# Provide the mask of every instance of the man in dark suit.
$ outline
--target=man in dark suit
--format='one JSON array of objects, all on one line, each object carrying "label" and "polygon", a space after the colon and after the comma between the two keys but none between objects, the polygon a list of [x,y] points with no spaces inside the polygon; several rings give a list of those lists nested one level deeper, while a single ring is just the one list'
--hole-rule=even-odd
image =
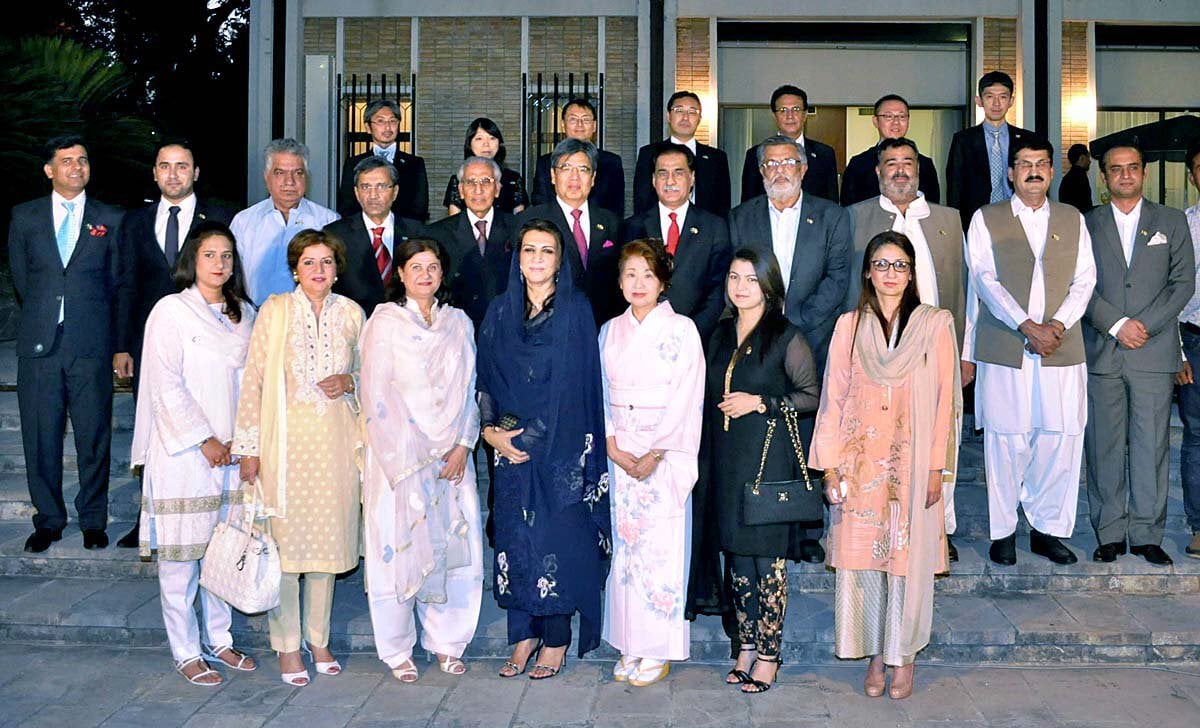
[{"label": "man in dark suit", "polygon": [[[161,194],[158,201],[127,214],[124,221],[122,239],[128,258],[132,278],[133,306],[129,316],[118,322],[118,349],[129,350],[134,360],[133,387],[135,398],[139,390],[144,327],[150,312],[162,297],[176,292],[173,276],[175,262],[184,241],[194,226],[206,220],[215,220],[229,226],[233,214],[230,210],[199,200],[193,191],[200,172],[189,143],[184,140],[168,140],[158,146],[152,174]],[[134,528],[117,542],[120,547],[137,548],[140,528],[135,522]]]},{"label": "man in dark suit", "polygon": [[398,150],[397,140],[401,118],[401,109],[395,101],[382,99],[369,104],[364,113],[364,119],[372,139],[371,147],[367,152],[352,156],[345,161],[341,174],[337,200],[337,210],[343,218],[351,217],[362,209],[355,193],[355,170],[359,162],[371,156],[379,156],[394,166],[397,172],[396,193],[392,208],[397,217],[411,218],[423,223],[428,219],[428,185],[425,161],[421,157]]},{"label": "man in dark suit", "polygon": [[1007,166],[1010,150],[1016,142],[1032,135],[1029,131],[1007,124],[1005,116],[1013,104],[1014,83],[1009,75],[1000,71],[991,71],[980,78],[975,103],[984,110],[985,120],[980,124],[958,132],[953,137],[948,157],[946,179],[948,205],[959,210],[963,228],[968,229],[974,212],[985,205],[1009,199],[1013,193]]},{"label": "man in dark suit", "polygon": [[[802,146],[789,136],[777,135],[764,140],[756,153],[766,193],[734,208],[730,214],[730,230],[734,249],[744,246],[772,252],[779,262],[785,289],[785,315],[803,334],[813,353],[819,376],[823,371],[834,324],[840,312],[850,276],[851,234],[848,212],[835,203],[804,192],[802,188],[808,156]],[[824,560],[824,552],[817,541],[819,530],[810,529],[807,537],[801,544],[801,555],[807,562],[818,563]],[[800,419],[803,442],[811,441],[814,417]]]},{"label": "man in dark suit", "polygon": [[1073,144],[1068,151],[1068,159],[1070,167],[1060,183],[1059,190],[1059,201],[1074,206],[1082,213],[1087,213],[1093,208],[1091,188],[1087,173],[1090,168],[1091,159],[1087,146],[1083,144]]},{"label": "man in dark suit", "polygon": [[[802,191],[837,203],[838,198],[838,184],[835,153],[832,147],[805,137],[804,130],[809,108],[807,94],[801,89],[792,85],[779,86],[772,94],[771,105],[779,134],[795,141],[806,153],[807,172],[803,175]],[[742,174],[741,201],[746,202],[765,193],[763,178],[760,172],[756,145],[746,151]]]},{"label": "man in dark suit", "polygon": [[1090,210],[1085,219],[1092,242],[1098,278],[1085,314],[1083,334],[1088,366],[1085,450],[1090,518],[1100,544],[1093,556],[1094,561],[1111,562],[1127,550],[1154,565],[1170,565],[1173,559],[1160,547],[1166,518],[1169,481],[1169,433],[1175,372],[1180,368],[1181,356],[1178,317],[1195,290],[1195,259],[1187,220],[1182,212],[1143,199],[1144,162],[1141,150],[1128,145],[1107,149],[1099,163],[1112,203]]},{"label": "man in dark suit", "polygon": [[[849,161],[843,174],[841,192],[841,205],[847,207],[879,195],[880,187],[877,166],[880,147],[884,140],[906,138],[910,119],[909,103],[901,96],[889,93],[875,102],[872,121],[879,135],[879,141],[872,147],[856,155]],[[919,189],[927,203],[936,204],[940,202],[940,188],[937,171],[932,159],[922,154],[918,154],[918,167]]]},{"label": "man in dark suit", "polygon": [[398,193],[398,173],[395,167],[379,156],[370,156],[360,160],[353,171],[353,188],[360,211],[325,225],[324,230],[338,237],[346,245],[346,267],[339,272],[332,291],[355,300],[368,318],[385,299],[386,287],[394,275],[394,252],[399,240],[423,234],[424,226],[419,222],[397,216],[393,211],[395,198]]},{"label": "man in dark suit", "polygon": [[[591,142],[568,138],[560,142],[551,154],[551,176],[554,192],[552,200],[526,209],[516,220],[517,230],[526,220],[543,219],[553,222],[563,235],[565,254],[570,261],[576,287],[585,292],[590,302],[598,326],[623,311],[625,304],[618,287],[617,268],[619,253],[620,218],[590,198],[600,153]],[[516,249],[520,242],[513,235],[512,248]]]},{"label": "man in dark suit", "polygon": [[696,207],[721,217],[728,215],[731,203],[730,179],[727,155],[722,150],[696,142],[695,135],[701,120],[701,104],[698,96],[692,91],[679,91],[671,96],[667,105],[667,121],[671,133],[668,139],[643,146],[639,151],[635,167],[634,186],[634,215],[637,216],[654,208],[659,201],[654,180],[656,154],[671,145],[684,145],[694,158],[693,172],[694,178],[691,201]]},{"label": "man in dark suit", "polygon": [[[617,154],[599,149],[597,162],[592,165],[595,180],[591,194],[591,202],[616,214],[620,220],[625,214],[625,182],[622,158]],[[562,119],[567,139],[591,143],[597,132],[597,111],[591,101],[585,98],[574,98],[562,109]],[[554,153],[540,155],[537,161],[531,197],[534,206],[553,202],[556,194],[552,171]]]},{"label": "man in dark suit", "polygon": [[647,238],[661,239],[674,260],[670,286],[665,293],[674,311],[693,319],[702,340],[706,340],[714,332],[725,305],[725,283],[732,255],[727,221],[690,203],[695,160],[689,147],[667,142],[654,145],[652,182],[657,201],[652,208],[627,219],[624,226],[624,242]]},{"label": "man in dark suit", "polygon": [[53,138],[46,146],[44,171],[52,185],[52,194],[14,207],[8,241],[12,279],[20,308],[18,341],[18,401],[35,531],[26,541],[24,550],[38,554],[60,539],[68,517],[62,493],[63,441],[68,412],[74,429],[80,485],[75,504],[85,548],[104,548],[109,544],[106,532],[111,433],[112,375],[133,376],[133,359],[125,348],[118,350],[118,322],[129,314],[132,301],[131,281],[121,239],[123,213],[117,208],[87,198],[85,189],[90,177],[89,155],[81,137],[68,136]]},{"label": "man in dark suit", "polygon": [[458,177],[460,195],[465,204],[465,209],[430,226],[429,233],[444,246],[450,261],[450,270],[445,284],[449,287],[453,304],[463,309],[471,319],[478,333],[490,302],[506,289],[511,259],[510,238],[517,232],[513,216],[496,208],[495,203],[500,193],[500,166],[493,160],[482,157],[469,157],[460,167]]}]

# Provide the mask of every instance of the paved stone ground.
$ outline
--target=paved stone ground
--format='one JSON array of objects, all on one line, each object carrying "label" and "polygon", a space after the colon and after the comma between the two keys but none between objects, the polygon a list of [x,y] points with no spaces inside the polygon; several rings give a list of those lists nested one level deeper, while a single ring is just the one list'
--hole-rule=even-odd
[{"label": "paved stone ground", "polygon": [[723,664],[679,664],[665,682],[642,690],[613,682],[608,674],[611,662],[570,661],[560,677],[543,683],[495,677],[499,660],[473,660],[465,677],[450,677],[421,663],[422,676],[416,685],[400,685],[374,658],[358,654],[343,659],[347,670],[338,677],[319,676],[306,688],[291,688],[279,682],[272,658],[261,652],[255,655],[266,663],[255,673],[224,672],[228,681],[217,689],[190,686],[169,670],[169,652],[159,649],[6,645],[0,648],[0,726],[105,727],[167,726],[253,728],[261,726],[293,726],[498,727],[570,726],[579,728],[685,726],[692,728],[860,726],[909,728],[918,726],[1112,728],[1141,725],[1157,728],[1195,728],[1200,722],[1200,664],[1173,668],[1006,668],[991,666],[918,666],[915,695],[904,701],[865,698],[860,691],[865,663],[829,666],[785,666],[775,687],[767,694],[746,697],[720,684]]}]

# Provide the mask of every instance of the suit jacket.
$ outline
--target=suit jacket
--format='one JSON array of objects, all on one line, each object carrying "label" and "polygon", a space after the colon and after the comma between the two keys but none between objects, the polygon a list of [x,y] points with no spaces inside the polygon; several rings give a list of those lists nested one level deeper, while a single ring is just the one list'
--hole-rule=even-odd
[{"label": "suit jacket", "polygon": [[[933,260],[936,273],[938,306],[950,311],[954,318],[957,341],[960,347],[964,341],[967,269],[964,259],[964,237],[958,212],[952,208],[930,204],[930,215],[919,222]],[[878,196],[848,207],[854,245],[850,278],[842,311],[850,311],[855,308],[862,286],[861,272],[866,245],[875,235],[892,229],[896,214],[885,211],[880,205]]]},{"label": "suit jacket", "polygon": [[[977,210],[990,202],[991,190],[991,177],[988,152],[983,123],[957,132],[953,137],[948,157],[946,175],[947,205],[959,210],[963,228],[968,229],[972,217]],[[1018,141],[1034,133],[1008,124],[1009,149]]]},{"label": "suit jacket", "polygon": [[[698,143],[695,158],[695,206],[724,218],[731,208],[730,176],[727,156],[721,149]],[[651,209],[657,209],[657,195],[652,183],[654,154],[662,147],[670,143],[668,139],[644,146],[639,151],[635,167],[634,182],[634,216]]]},{"label": "suit jacket", "polygon": [[[823,371],[834,325],[841,312],[846,289],[849,284],[852,243],[848,211],[834,203],[805,193],[802,198],[791,271],[782,273],[789,281],[785,301],[785,313],[788,319],[802,331],[813,352],[818,369]],[[730,231],[734,249],[744,246],[773,252],[771,228],[767,197],[763,195],[735,207],[730,214]]]},{"label": "suit jacket", "polygon": [[[424,223],[428,218],[428,185],[425,161],[420,157],[397,150],[393,161],[398,173],[398,194],[391,208],[397,218],[408,218]],[[362,210],[354,194],[354,168],[360,161],[373,155],[372,151],[349,157],[343,166],[337,198],[337,210],[343,218],[350,217]]]},{"label": "suit jacket", "polygon": [[[615,213],[619,219],[624,217],[625,207],[625,182],[622,158],[616,154],[605,150],[600,150],[594,185],[588,201],[604,209]],[[555,202],[556,195],[551,180],[551,154],[542,154],[537,161],[531,197],[533,206]]]},{"label": "suit jacket", "polygon": [[50,353],[56,337],[60,305],[64,306],[62,345],[64,351],[76,356],[109,360],[117,351],[124,351],[118,337],[118,322],[126,320],[132,309],[132,278],[122,240],[123,211],[88,196],[82,212],[80,235],[66,267],[59,256],[50,195],[13,207],[8,240],[10,267],[20,312],[16,352],[19,357],[42,357]]},{"label": "suit jacket", "polygon": [[477,333],[491,301],[506,290],[511,260],[510,240],[516,231],[514,215],[496,209],[488,233],[484,254],[480,254],[476,240],[476,233],[465,211],[439,221],[429,227],[429,231],[446,249],[451,268],[442,284],[448,286],[452,304],[464,310],[473,322]]},{"label": "suit jacket", "polygon": [[[178,292],[173,280],[174,266],[169,264],[155,234],[155,223],[160,201],[156,200],[151,204],[126,213],[123,225],[122,242],[128,257],[132,279],[133,302],[130,316],[118,323],[118,350],[131,352],[135,360],[135,372],[140,372],[140,358],[145,324],[152,309],[162,297]],[[198,198],[189,229],[180,231],[179,243],[181,248],[188,234],[199,224],[207,220],[217,221],[229,226],[234,213],[229,209],[205,202]]]},{"label": "suit jacket", "polygon": [[[360,211],[330,223],[324,227],[324,231],[331,233],[341,240],[346,247],[346,270],[340,270],[332,290],[353,300],[363,309],[367,318],[373,313],[377,305],[384,302],[386,291],[377,265],[374,251],[371,244],[371,234],[367,229]],[[394,216],[393,251],[405,238],[426,235],[425,226],[414,220]]]},{"label": "suit jacket", "polygon": [[[669,287],[665,295],[676,312],[689,317],[694,321],[702,340],[706,340],[716,330],[719,319],[725,307],[725,282],[733,252],[727,221],[694,205],[689,205],[686,216],[680,223],[680,236]],[[658,238],[665,241],[666,236],[661,226],[657,201],[653,208],[627,219],[624,224],[624,242],[645,238]]]},{"label": "suit jacket", "polygon": [[[808,159],[808,167],[802,182],[802,191],[836,203],[838,199],[838,178],[834,150],[830,146],[806,137],[804,144]],[[757,159],[757,144],[746,151],[742,175],[741,202],[746,202],[755,197],[766,194]]]},{"label": "suit jacket", "polygon": [[1061,180],[1059,188],[1059,201],[1065,204],[1069,204],[1075,207],[1082,213],[1087,213],[1093,208],[1091,188],[1086,171],[1079,167],[1072,166]]},{"label": "suit jacket", "polygon": [[517,218],[511,240],[512,251],[518,250],[519,242],[515,236],[525,222],[532,219],[544,219],[553,222],[562,234],[565,253],[570,259],[576,288],[585,292],[591,304],[597,326],[622,312],[625,306],[624,299],[618,288],[617,267],[620,251],[620,219],[612,212],[600,207],[589,199],[587,204],[590,220],[588,266],[584,269],[574,238],[571,226],[555,198],[548,203],[528,208]]},{"label": "suit jacket", "polygon": [[[854,156],[849,161],[843,174],[840,201],[842,206],[847,207],[880,195],[880,187],[876,169],[878,161],[878,147],[872,147]],[[919,191],[923,192],[928,202],[934,204],[940,203],[940,187],[937,170],[932,159],[922,154],[918,154]]]},{"label": "suit jacket", "polygon": [[[1102,374],[1118,372],[1125,368],[1147,372],[1174,373],[1182,366],[1177,321],[1178,316],[1193,294],[1195,286],[1195,267],[1193,247],[1186,218],[1182,212],[1143,200],[1134,242],[1131,263],[1127,266],[1111,205],[1098,206],[1085,216],[1097,269],[1097,282],[1085,314],[1083,333],[1089,372]],[[1139,349],[1124,349],[1108,332],[1123,316],[1140,320],[1150,335],[1149,341]]]}]

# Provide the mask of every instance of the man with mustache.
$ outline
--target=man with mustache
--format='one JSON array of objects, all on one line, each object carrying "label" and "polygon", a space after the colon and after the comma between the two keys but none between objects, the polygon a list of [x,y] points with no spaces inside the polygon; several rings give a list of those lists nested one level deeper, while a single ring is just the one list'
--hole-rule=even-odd
[{"label": "man with mustache", "polygon": [[1029,136],[1014,142],[1009,154],[1008,178],[1016,192],[1011,199],[985,206],[973,214],[967,237],[967,253],[972,287],[982,305],[969,297],[964,358],[976,362],[975,426],[983,428],[991,540],[989,558],[999,565],[1016,564],[1017,506],[1022,506],[1030,526],[1029,550],[1058,564],[1073,564],[1078,558],[1060,541],[1071,536],[1075,523],[1086,411],[1087,366],[1080,323],[1092,295],[1097,277],[1090,236],[1080,213],[1071,206],[1049,201],[1046,196],[1053,176],[1053,147],[1045,140]]},{"label": "man with mustache", "polygon": [[[843,310],[850,311],[856,307],[863,282],[856,272],[862,270],[862,260],[867,243],[878,233],[891,230],[906,235],[912,243],[916,254],[914,262],[918,294],[922,303],[947,309],[953,314],[958,342],[963,340],[966,301],[963,277],[963,234],[958,211],[931,203],[920,189],[922,160],[914,141],[903,137],[883,139],[871,153],[877,158],[874,170],[875,189],[881,193],[849,207],[854,242],[854,255]],[[946,483],[943,492],[946,532],[953,535],[956,525],[953,496],[953,483]],[[969,361],[961,361],[963,386],[974,378],[974,365]],[[948,537],[950,560],[957,561],[957,550]]]},{"label": "man with mustache", "polygon": [[1119,145],[1106,151],[1100,158],[1100,168],[1112,202],[1089,211],[1085,218],[1093,240],[1098,279],[1085,316],[1083,333],[1088,365],[1087,395],[1089,415],[1085,435],[1089,514],[1099,545],[1093,556],[1094,561],[1111,562],[1127,550],[1154,565],[1170,565],[1173,560],[1161,547],[1167,508],[1169,423],[1175,375],[1181,360],[1178,317],[1195,290],[1195,259],[1186,218],[1182,212],[1143,199],[1144,161],[1140,148]]},{"label": "man with mustache", "polygon": [[[757,149],[758,165],[766,193],[736,206],[730,213],[730,231],[734,249],[744,246],[770,251],[778,260],[785,288],[784,314],[803,334],[812,351],[820,374],[823,370],[834,325],[850,280],[851,236],[848,212],[836,204],[802,191],[808,159],[803,146],[789,136],[777,135],[765,139]],[[819,532],[809,528],[808,535],[800,544],[801,559],[817,564],[824,560],[824,551],[816,539]],[[800,418],[803,442],[810,442],[814,417]]]}]

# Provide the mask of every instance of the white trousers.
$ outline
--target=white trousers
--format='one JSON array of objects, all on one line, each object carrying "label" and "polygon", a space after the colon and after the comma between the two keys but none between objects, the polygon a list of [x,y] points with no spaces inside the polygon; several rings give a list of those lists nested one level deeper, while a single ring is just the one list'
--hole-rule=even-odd
[{"label": "white trousers", "polygon": [[956,520],[954,499],[955,487],[956,484],[952,482],[943,483],[942,499],[944,506],[944,527],[946,535],[953,535],[956,531]]},{"label": "white trousers", "polygon": [[198,582],[202,560],[191,561],[158,561],[158,576],[163,617],[173,658],[179,662],[201,655],[200,625],[195,609],[195,603],[199,594],[204,629],[204,643],[213,648],[230,647],[233,643],[231,632],[231,609],[227,603],[199,586]]},{"label": "white trousers", "polygon": [[452,572],[446,583],[447,599],[446,603],[426,603],[413,598],[400,602],[395,597],[369,598],[369,608],[378,657],[393,669],[410,659],[417,640],[416,620],[419,616],[422,628],[421,646],[431,652],[460,658],[476,632],[482,600],[482,582],[477,574],[463,574],[458,579]]},{"label": "white trousers", "polygon": [[984,448],[989,508],[990,538],[997,541],[1016,532],[1018,505],[1022,506],[1030,526],[1043,533],[1060,538],[1071,537],[1075,525],[1084,441],[1083,433],[1075,435],[1036,429],[1026,434],[1003,434],[985,430]]}]

